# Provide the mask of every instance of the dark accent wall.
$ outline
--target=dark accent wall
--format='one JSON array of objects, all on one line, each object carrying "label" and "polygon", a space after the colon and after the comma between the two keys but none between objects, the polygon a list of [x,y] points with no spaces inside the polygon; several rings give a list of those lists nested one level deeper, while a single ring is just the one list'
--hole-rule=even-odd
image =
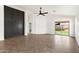
[{"label": "dark accent wall", "polygon": [[18,36],[24,35],[24,12],[10,7],[6,6],[4,6],[4,34],[5,38],[13,37]]}]

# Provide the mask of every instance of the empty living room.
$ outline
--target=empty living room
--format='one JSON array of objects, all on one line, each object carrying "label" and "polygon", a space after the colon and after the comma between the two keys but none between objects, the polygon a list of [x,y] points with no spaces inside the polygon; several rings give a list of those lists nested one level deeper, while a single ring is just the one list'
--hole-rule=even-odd
[{"label": "empty living room", "polygon": [[79,5],[0,5],[0,53],[79,53]]}]

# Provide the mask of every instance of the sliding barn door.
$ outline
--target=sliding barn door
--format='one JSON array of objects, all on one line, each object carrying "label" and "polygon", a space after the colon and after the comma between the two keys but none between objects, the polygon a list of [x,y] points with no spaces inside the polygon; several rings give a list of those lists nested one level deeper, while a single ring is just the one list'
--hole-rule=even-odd
[{"label": "sliding barn door", "polygon": [[13,37],[18,36],[24,35],[24,12],[10,7],[4,6],[4,30],[5,38]]}]

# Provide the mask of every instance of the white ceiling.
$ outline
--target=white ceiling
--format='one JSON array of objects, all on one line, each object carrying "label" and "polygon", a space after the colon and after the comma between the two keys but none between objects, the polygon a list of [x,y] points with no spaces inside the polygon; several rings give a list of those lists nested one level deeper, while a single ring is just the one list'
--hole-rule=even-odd
[{"label": "white ceiling", "polygon": [[[50,15],[51,14],[64,15],[71,15],[76,16],[74,15],[79,15],[79,5],[20,5],[20,7],[25,8],[27,11],[27,9],[34,13],[38,13],[39,12],[39,8],[42,7],[43,9],[42,10],[43,12],[48,11]],[[53,10],[56,10],[56,12],[53,12]]]}]

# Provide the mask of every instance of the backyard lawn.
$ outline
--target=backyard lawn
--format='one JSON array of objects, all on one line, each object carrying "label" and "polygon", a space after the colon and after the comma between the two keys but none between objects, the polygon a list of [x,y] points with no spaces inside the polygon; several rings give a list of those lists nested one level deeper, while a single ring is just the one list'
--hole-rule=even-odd
[{"label": "backyard lawn", "polygon": [[60,31],[56,31],[56,34],[67,35],[69,35],[69,32],[67,31],[62,30]]}]

